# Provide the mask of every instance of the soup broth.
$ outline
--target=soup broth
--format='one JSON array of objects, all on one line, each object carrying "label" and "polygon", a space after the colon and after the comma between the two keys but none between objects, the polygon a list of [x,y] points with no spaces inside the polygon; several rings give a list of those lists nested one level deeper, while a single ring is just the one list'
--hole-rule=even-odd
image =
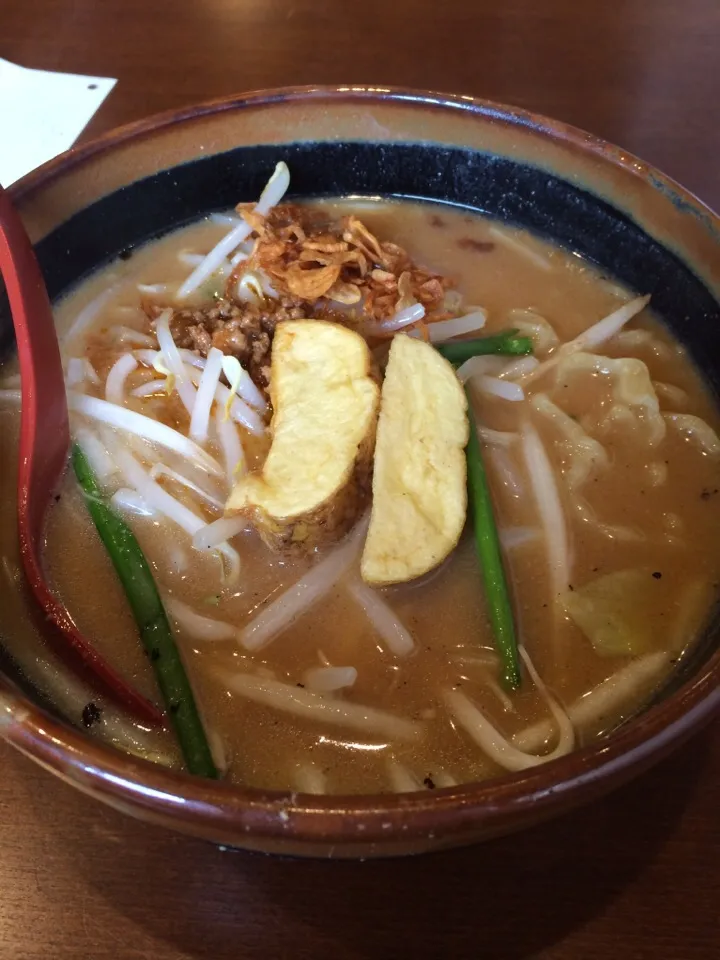
[{"label": "soup broth", "polygon": [[[373,592],[388,615],[412,636],[413,650],[397,657],[351,587],[358,582],[358,561],[315,603],[255,652],[239,642],[243,629],[333,549],[333,545],[308,555],[271,551],[252,528],[231,539],[242,564],[234,583],[216,554],[196,550],[187,534],[162,515],[126,513],[164,597],[216,758],[229,781],[248,786],[330,793],[379,792],[430,788],[497,776],[548,758],[563,737],[556,713],[568,714],[573,730],[567,749],[590,742],[636,712],[662,684],[697,635],[715,598],[720,564],[716,533],[720,519],[718,413],[683,348],[646,308],[601,345],[561,355],[558,349],[634,296],[576,257],[524,233],[459,210],[407,202],[336,201],[314,205],[330,221],[355,213],[375,236],[404,248],[415,262],[453,281],[467,313],[479,304],[488,314],[481,336],[513,327],[531,336],[540,366],[507,370],[517,357],[490,357],[467,382],[480,435],[520,641],[528,659],[518,691],[502,686],[471,524],[447,560],[418,580]],[[67,357],[88,358],[94,374],[72,389],[104,398],[106,379],[121,353],[156,348],[147,306],[169,302],[192,268],[230,229],[222,218],[209,218],[163,237],[98,271],[57,306],[56,317]],[[93,526],[74,477],[69,474],[48,522],[46,558],[54,584],[85,636],[147,696],[157,699],[155,682],[114,570]],[[13,500],[14,469],[3,470],[1,550],[14,598],[3,615],[11,649],[35,650],[47,661],[20,597]],[[163,763],[180,764],[171,735],[140,730],[95,696],[103,717],[90,731]],[[176,393],[134,396],[132,392],[163,375],[139,359],[125,381],[125,405],[186,432],[189,418]],[[388,723],[339,723],[335,714],[303,712],[303,695],[388,716]],[[8,394],[0,407],[2,462],[14,460],[19,408]],[[155,474],[155,481],[210,522],[221,513],[168,475]],[[460,716],[468,701],[503,740],[499,749],[485,749]],[[249,470],[260,469],[271,440],[239,429]],[[235,632],[223,639],[200,639],[191,615],[231,625]],[[227,492],[189,468],[185,473],[222,501]],[[76,720],[88,693],[66,689]],[[225,281],[216,275],[197,294],[200,305]],[[133,454],[150,464],[152,448],[134,439]],[[239,675],[258,682],[253,695],[233,682]],[[383,340],[370,338],[379,366],[384,363]],[[507,399],[504,385],[517,384],[523,399]],[[342,681],[351,684],[319,693],[319,686]],[[76,412],[76,426],[94,426]],[[294,689],[302,704],[288,707]],[[177,457],[168,465],[183,472]]]}]

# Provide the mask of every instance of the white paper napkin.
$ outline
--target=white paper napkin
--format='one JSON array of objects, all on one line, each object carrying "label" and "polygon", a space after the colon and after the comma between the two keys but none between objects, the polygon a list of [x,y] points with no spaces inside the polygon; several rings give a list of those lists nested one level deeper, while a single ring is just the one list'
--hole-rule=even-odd
[{"label": "white paper napkin", "polygon": [[115,79],[27,69],[0,58],[0,183],[7,186],[31,170],[69,148],[74,142],[115,85]]}]

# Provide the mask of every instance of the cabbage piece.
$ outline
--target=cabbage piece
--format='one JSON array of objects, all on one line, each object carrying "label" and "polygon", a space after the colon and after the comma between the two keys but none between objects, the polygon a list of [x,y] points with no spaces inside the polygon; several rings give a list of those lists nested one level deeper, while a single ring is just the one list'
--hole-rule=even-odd
[{"label": "cabbage piece", "polygon": [[562,440],[557,442],[565,462],[564,473],[569,489],[574,491],[587,480],[596,466],[606,467],[610,462],[605,448],[585,431],[582,426],[556,404],[545,394],[540,393],[532,397],[530,402],[534,409],[553,423],[562,436]]},{"label": "cabbage piece", "polygon": [[653,386],[660,402],[665,402],[672,409],[683,408],[687,406],[689,402],[689,397],[685,390],[673,384],[657,381],[653,381]]},{"label": "cabbage piece", "polygon": [[592,526],[594,530],[609,539],[624,542],[643,542],[649,539],[641,530],[623,525],[606,523],[600,520],[593,509],[584,498],[576,494],[571,498],[572,505],[582,522]]},{"label": "cabbage piece", "polygon": [[663,415],[665,420],[670,423],[688,440],[695,444],[703,453],[717,457],[720,453],[720,440],[716,433],[706,421],[694,415],[679,413],[667,413]]},{"label": "cabbage piece", "polygon": [[[618,427],[634,434],[640,432],[649,446],[657,446],[666,435],[666,424],[660,412],[660,405],[646,364],[635,358],[614,359],[580,351],[565,357],[558,364],[558,386],[563,389],[578,375],[583,373],[607,378],[611,391],[612,404],[597,423],[595,428],[602,433],[607,433]],[[590,426],[591,418],[587,416],[582,419],[586,430]]]},{"label": "cabbage piece", "polygon": [[592,644],[599,656],[637,656],[651,651],[655,646],[656,625],[653,614],[658,612],[661,598],[666,591],[660,579],[656,579],[648,569],[626,569],[602,576],[583,586],[563,594],[560,599],[564,609]]},{"label": "cabbage piece", "polygon": [[682,653],[691,645],[698,635],[712,608],[716,590],[712,583],[702,580],[692,580],[681,592],[675,607],[676,612],[670,631],[668,649],[676,653]]},{"label": "cabbage piece", "polygon": [[531,309],[514,309],[509,312],[508,321],[510,326],[517,329],[523,334],[530,337],[533,343],[533,352],[535,356],[542,358],[560,344],[558,336],[551,324],[543,317]]},{"label": "cabbage piece", "polygon": [[622,353],[646,350],[650,355],[660,360],[669,360],[672,356],[672,352],[668,344],[654,336],[651,331],[644,329],[626,329],[619,331],[607,344]]},{"label": "cabbage piece", "polygon": [[636,541],[645,539],[641,533],[628,527],[602,523],[579,492],[579,488],[586,483],[591,474],[609,466],[609,458],[604,446],[587,433],[582,426],[555,404],[546,394],[540,393],[532,397],[530,402],[534,409],[553,423],[562,437],[554,442],[562,457],[563,478],[569,491],[571,504],[583,522],[590,525],[599,533],[611,539],[625,541]]}]

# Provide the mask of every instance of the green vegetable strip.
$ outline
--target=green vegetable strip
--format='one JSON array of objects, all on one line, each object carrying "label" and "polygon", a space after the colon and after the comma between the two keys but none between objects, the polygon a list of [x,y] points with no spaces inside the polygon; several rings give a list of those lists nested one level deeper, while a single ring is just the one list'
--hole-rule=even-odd
[{"label": "green vegetable strip", "polygon": [[501,555],[499,539],[492,504],[468,390],[468,415],[470,423],[470,438],[466,449],[469,497],[477,552],[479,558],[496,646],[501,660],[504,684],[511,690],[517,689],[521,683],[520,669],[513,613]]},{"label": "green vegetable strip", "polygon": [[494,354],[523,356],[532,353],[532,342],[529,337],[521,336],[515,336],[518,330],[508,330],[495,335],[474,339],[438,344],[437,349],[448,361],[457,366],[474,356]]},{"label": "green vegetable strip", "polygon": [[78,444],[72,448],[72,464],[91,516],[116,570],[138,626],[143,644],[154,669],[156,678],[177,736],[189,773],[210,778],[217,778],[218,774],[200,718],[190,684],[173,637],[170,625],[145,556],[130,528],[106,502],[88,461]]}]

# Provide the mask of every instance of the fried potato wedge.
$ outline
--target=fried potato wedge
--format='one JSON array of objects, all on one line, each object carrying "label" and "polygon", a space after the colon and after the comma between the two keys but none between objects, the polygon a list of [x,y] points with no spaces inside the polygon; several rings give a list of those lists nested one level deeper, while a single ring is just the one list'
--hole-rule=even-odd
[{"label": "fried potato wedge", "polygon": [[369,496],[380,389],[372,373],[372,357],[364,339],[353,331],[329,321],[299,320],[279,323],[275,331],[271,359],[270,393],[273,410],[271,447],[261,471],[242,478],[235,486],[225,507],[228,514],[246,514],[267,544],[274,549],[310,549],[337,540],[347,532],[366,505]]},{"label": "fried potato wedge", "polygon": [[393,339],[382,391],[374,465],[372,514],[361,563],[362,578],[369,584],[379,586],[409,581],[426,573],[442,562],[456,546],[463,530],[467,510],[466,465],[464,451],[469,435],[466,397],[451,365],[428,343],[400,334]]}]

